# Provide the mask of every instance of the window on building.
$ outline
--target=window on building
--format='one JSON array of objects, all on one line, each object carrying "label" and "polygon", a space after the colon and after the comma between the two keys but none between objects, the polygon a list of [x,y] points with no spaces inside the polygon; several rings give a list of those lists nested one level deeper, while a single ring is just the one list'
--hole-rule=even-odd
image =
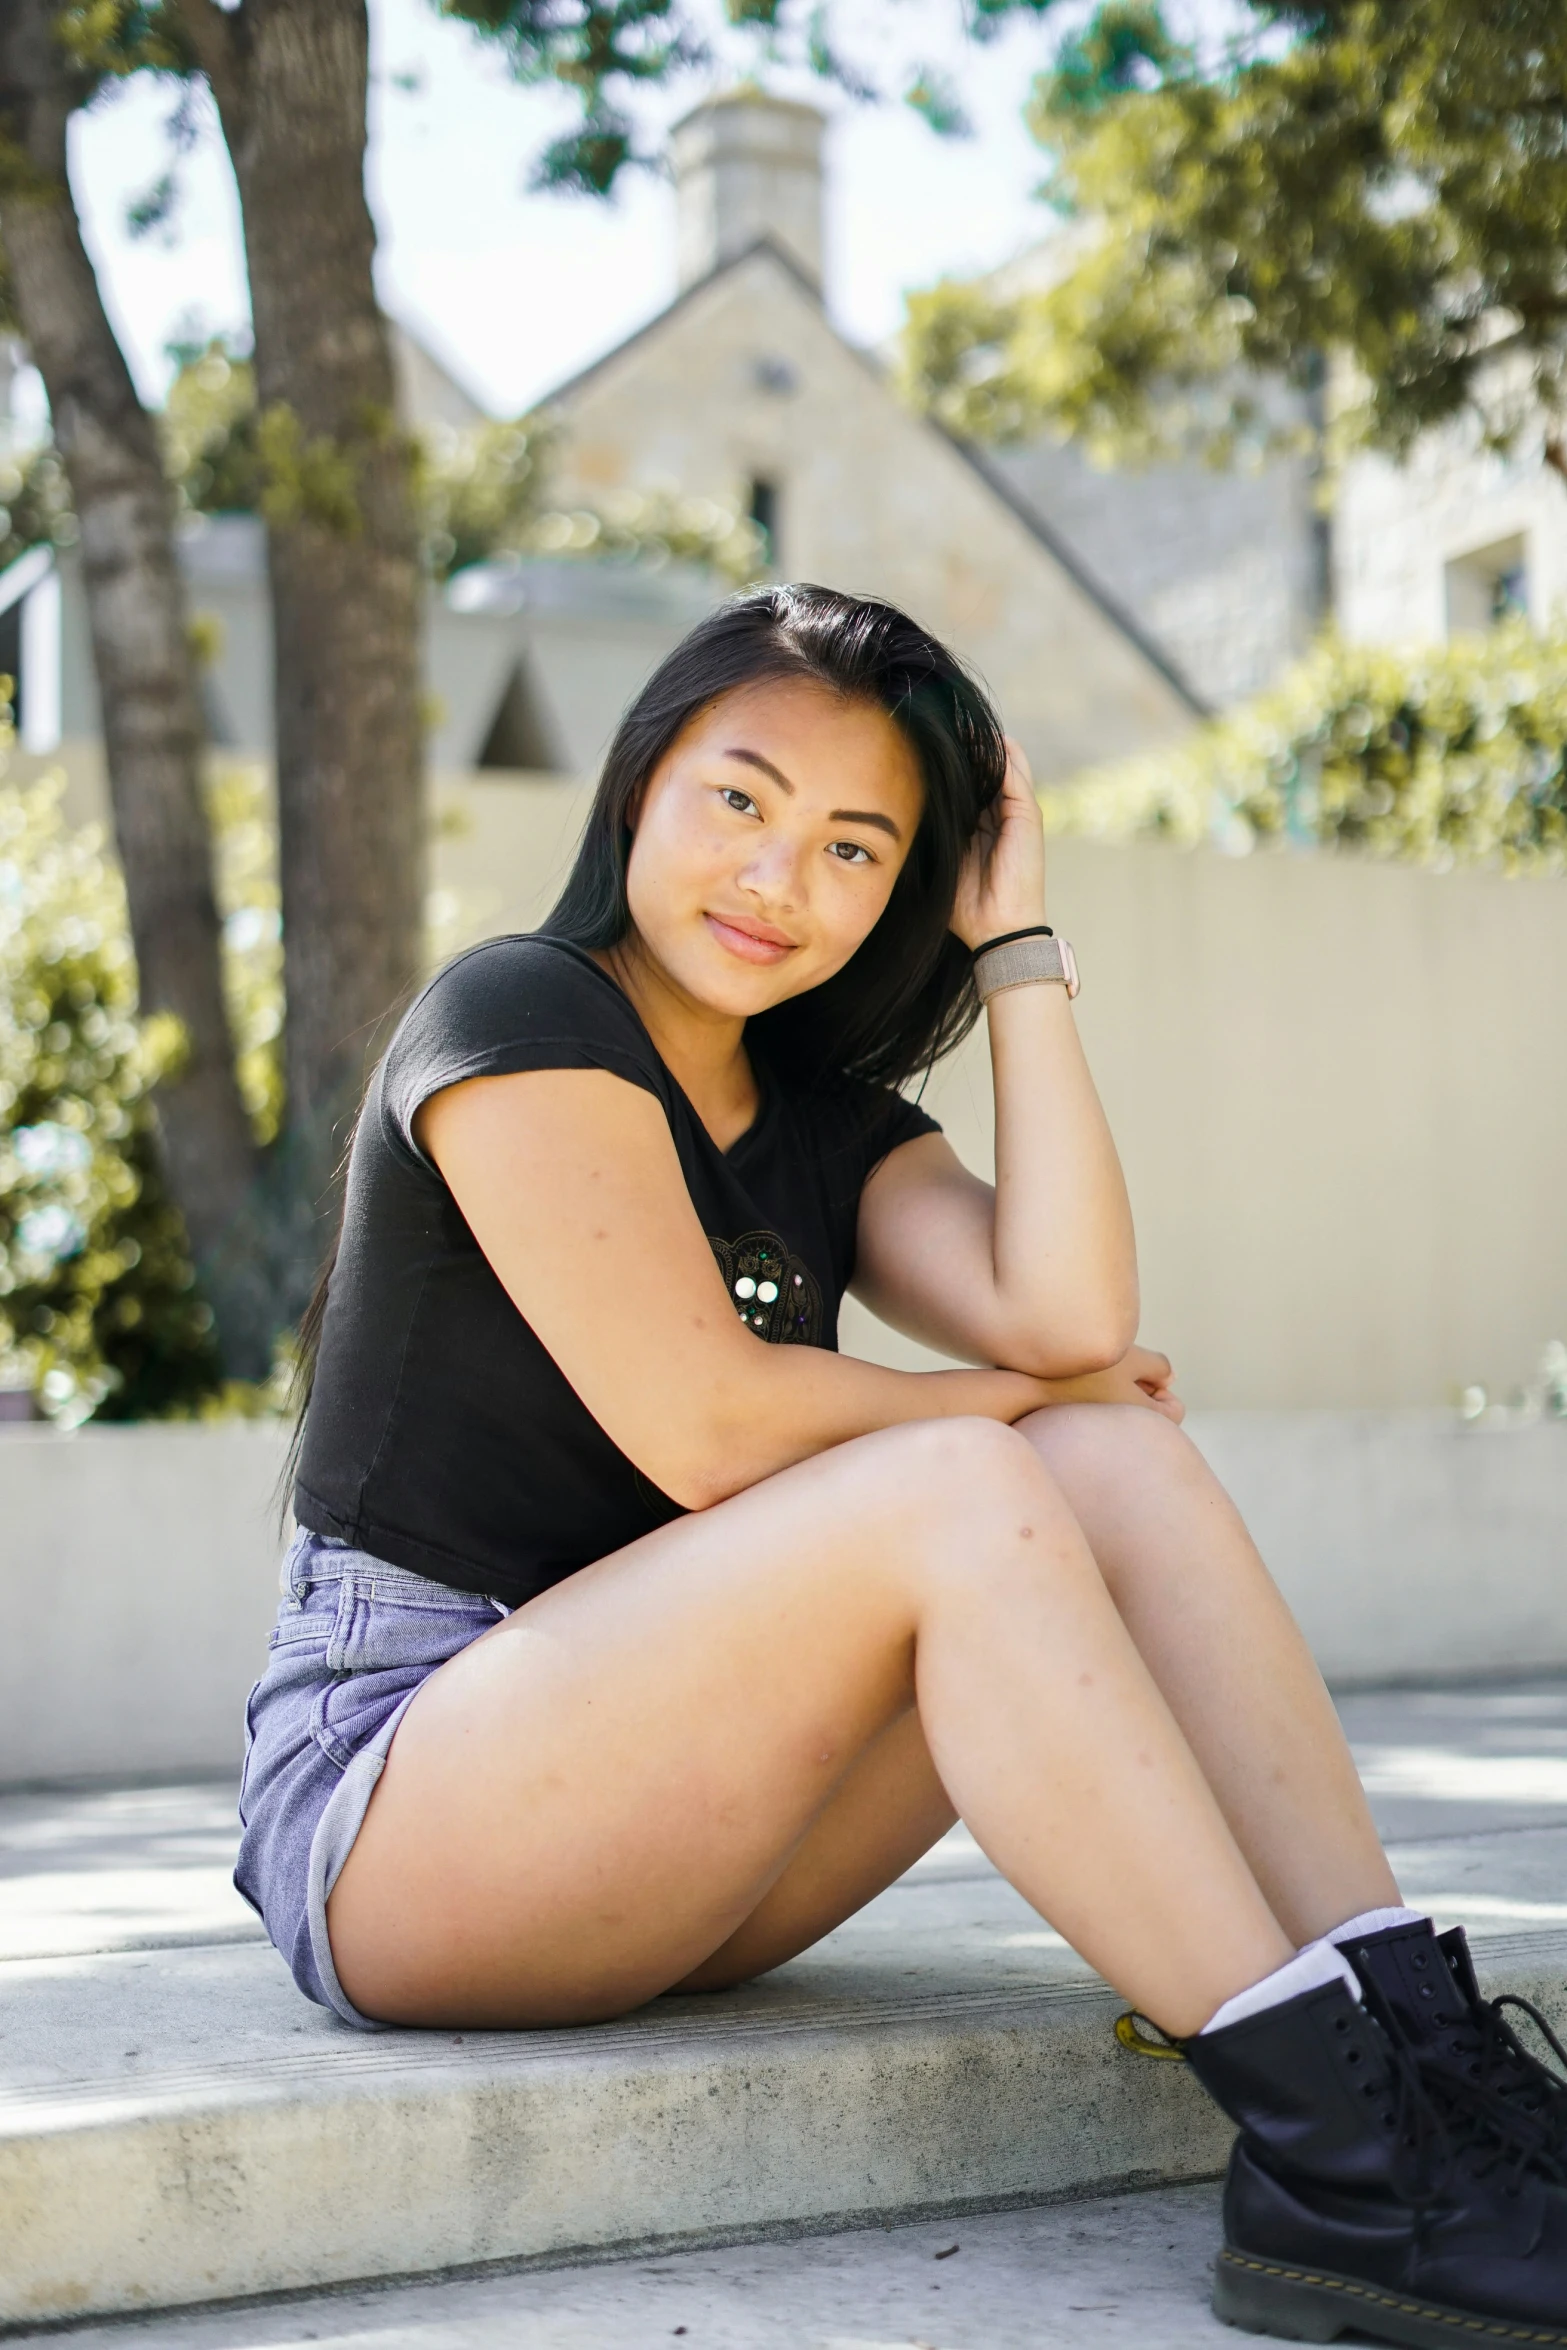
[{"label": "window on building", "polygon": [[779,498],[777,484],[768,478],[753,478],[749,486],[749,516],[763,540],[763,562],[769,570],[777,571],[780,566],[778,519]]},{"label": "window on building", "polygon": [[1450,558],[1445,567],[1446,614],[1448,634],[1482,631],[1501,620],[1529,614],[1530,606],[1527,545],[1521,534]]}]

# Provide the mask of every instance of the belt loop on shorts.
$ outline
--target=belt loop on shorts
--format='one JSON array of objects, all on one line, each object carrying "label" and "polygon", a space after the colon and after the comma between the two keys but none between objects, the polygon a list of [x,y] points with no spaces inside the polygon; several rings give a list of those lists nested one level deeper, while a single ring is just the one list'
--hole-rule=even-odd
[{"label": "belt loop on shorts", "polygon": [[298,1605],[302,1604],[308,1585],[308,1578],[301,1578],[299,1563],[308,1550],[310,1538],[307,1530],[299,1529],[286,1549],[280,1565],[279,1588],[284,1597],[291,1599]]}]

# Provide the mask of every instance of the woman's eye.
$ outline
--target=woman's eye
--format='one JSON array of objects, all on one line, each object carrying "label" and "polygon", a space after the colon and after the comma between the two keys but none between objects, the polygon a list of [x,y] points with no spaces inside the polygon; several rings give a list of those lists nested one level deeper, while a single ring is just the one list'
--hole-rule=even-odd
[{"label": "woman's eye", "polygon": [[737,787],[723,787],[721,793],[727,805],[739,813],[759,813],[756,803],[751,795]]},{"label": "woman's eye", "polygon": [[830,844],[830,853],[840,861],[851,864],[858,863],[870,863],[875,861],[869,852],[860,844],[848,841],[841,841]]}]

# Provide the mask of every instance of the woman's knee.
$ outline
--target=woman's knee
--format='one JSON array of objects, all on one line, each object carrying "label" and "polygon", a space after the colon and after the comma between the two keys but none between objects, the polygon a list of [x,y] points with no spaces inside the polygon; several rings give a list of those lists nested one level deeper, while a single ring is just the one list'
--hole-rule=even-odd
[{"label": "woman's knee", "polygon": [[1018,1423],[1018,1432],[1048,1467],[1096,1467],[1104,1474],[1120,1476],[1139,1469],[1156,1474],[1176,1475],[1202,1469],[1201,1455],[1176,1423],[1154,1407],[1124,1403],[1075,1403],[1046,1407]]},{"label": "woman's knee", "polygon": [[930,1525],[952,1521],[971,1526],[988,1511],[1011,1512],[1017,1504],[1037,1497],[1063,1506],[1048,1464],[1039,1449],[1016,1428],[987,1418],[968,1417],[907,1424],[885,1434],[890,1442],[888,1468],[900,1497]]},{"label": "woman's knee", "polygon": [[967,1587],[995,1573],[1034,1572],[1067,1554],[1080,1561],[1086,1554],[1071,1506],[1047,1463],[1028,1438],[1006,1424],[975,1418],[922,1423],[897,1431],[904,1441],[892,1466],[900,1513],[908,1538],[904,1554],[924,1581],[934,1576],[943,1587],[955,1578]]}]

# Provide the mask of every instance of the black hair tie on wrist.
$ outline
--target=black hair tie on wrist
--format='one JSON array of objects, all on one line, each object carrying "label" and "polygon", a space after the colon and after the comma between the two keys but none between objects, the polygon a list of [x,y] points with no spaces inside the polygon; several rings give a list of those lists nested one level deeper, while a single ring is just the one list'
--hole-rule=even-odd
[{"label": "black hair tie on wrist", "polygon": [[1040,924],[1019,929],[984,941],[972,951],[975,958],[995,948],[1032,936],[1054,937],[1055,933],[1049,924]]}]

